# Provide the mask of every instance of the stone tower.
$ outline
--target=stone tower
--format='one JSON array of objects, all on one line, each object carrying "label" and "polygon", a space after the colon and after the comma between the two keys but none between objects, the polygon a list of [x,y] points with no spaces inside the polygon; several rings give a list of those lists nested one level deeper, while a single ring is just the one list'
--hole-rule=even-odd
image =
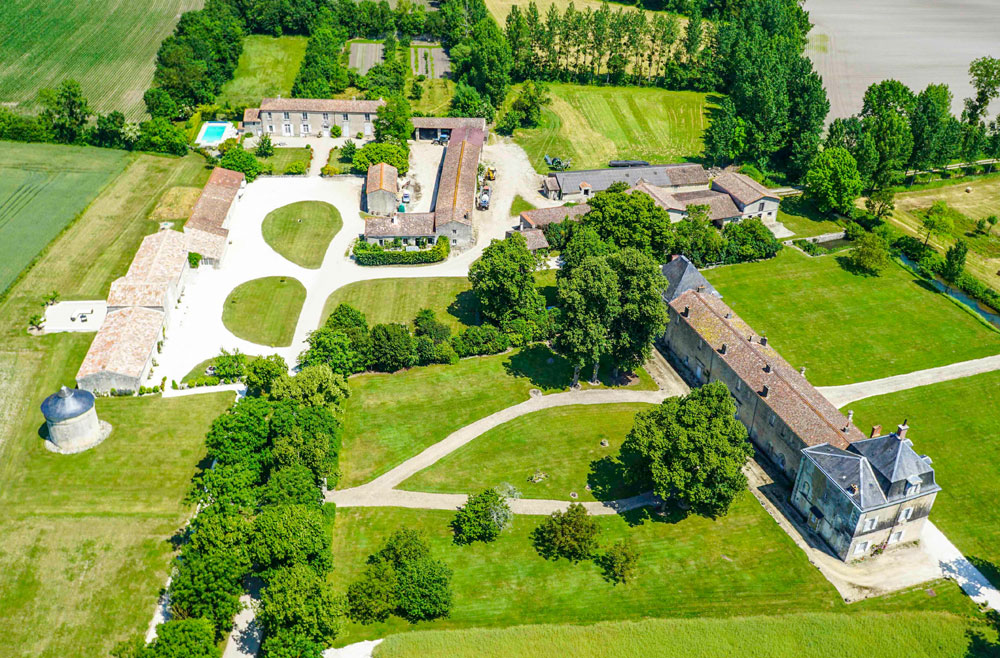
[{"label": "stone tower", "polygon": [[94,395],[88,391],[79,389],[69,389],[64,385],[59,391],[47,397],[41,405],[41,410],[45,418],[48,431],[48,440],[45,445],[49,450],[65,454],[81,452],[98,444],[107,437],[111,429],[110,425],[99,420],[96,413]]}]

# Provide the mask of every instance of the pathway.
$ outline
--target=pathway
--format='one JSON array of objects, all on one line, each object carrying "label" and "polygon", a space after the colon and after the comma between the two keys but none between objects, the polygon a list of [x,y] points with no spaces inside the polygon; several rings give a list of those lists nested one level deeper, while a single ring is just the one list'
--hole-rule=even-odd
[{"label": "pathway", "polygon": [[832,403],[839,408],[851,402],[869,397],[886,394],[993,371],[1000,370],[1000,355],[986,357],[884,378],[840,386],[818,387],[819,391]]},{"label": "pathway", "polygon": [[[518,417],[544,409],[560,406],[644,402],[657,404],[668,397],[685,394],[688,388],[680,382],[672,387],[655,391],[633,391],[617,389],[580,390],[534,397],[526,401],[499,411],[461,428],[419,454],[363,485],[347,489],[328,491],[325,499],[342,507],[379,507],[388,506],[436,509],[454,509],[465,503],[465,494],[438,494],[404,491],[395,488],[409,478],[490,430]],[[586,507],[594,514],[611,514],[655,503],[650,493],[616,501],[584,503]],[[524,514],[548,514],[558,509],[564,509],[571,501],[522,499],[511,502],[513,512]]]}]

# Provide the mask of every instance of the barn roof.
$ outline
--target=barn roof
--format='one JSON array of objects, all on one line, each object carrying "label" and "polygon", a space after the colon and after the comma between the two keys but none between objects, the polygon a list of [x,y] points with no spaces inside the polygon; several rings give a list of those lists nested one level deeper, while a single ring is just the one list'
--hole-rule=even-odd
[{"label": "barn roof", "polygon": [[90,375],[106,372],[137,378],[141,376],[142,372],[160,337],[164,316],[162,311],[143,308],[132,307],[108,312],[104,322],[98,331],[76,375],[77,382]]},{"label": "barn roof", "polygon": [[261,100],[260,111],[279,111],[351,113],[376,113],[379,108],[387,103],[383,100],[317,99],[285,98],[265,98]]},{"label": "barn roof", "polygon": [[370,166],[367,172],[366,193],[370,193],[381,190],[390,192],[394,195],[398,193],[398,171],[395,167],[385,163],[378,163]]},{"label": "barn roof", "polygon": [[130,279],[152,282],[174,282],[179,279],[187,262],[187,250],[183,233],[172,230],[163,230],[144,237],[125,276]]}]

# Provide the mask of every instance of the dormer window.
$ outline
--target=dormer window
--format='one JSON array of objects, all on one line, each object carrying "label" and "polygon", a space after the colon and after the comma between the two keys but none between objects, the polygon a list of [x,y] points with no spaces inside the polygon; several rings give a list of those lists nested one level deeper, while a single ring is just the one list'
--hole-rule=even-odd
[{"label": "dormer window", "polygon": [[921,482],[908,482],[906,486],[905,492],[907,496],[915,495],[919,493],[921,488]]}]

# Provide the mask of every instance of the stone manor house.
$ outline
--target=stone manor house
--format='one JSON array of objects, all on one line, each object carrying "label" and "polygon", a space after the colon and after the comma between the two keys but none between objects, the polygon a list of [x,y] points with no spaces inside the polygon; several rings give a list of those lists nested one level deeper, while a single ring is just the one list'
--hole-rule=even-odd
[{"label": "stone manor house", "polygon": [[723,302],[721,296],[686,258],[680,255],[662,267],[668,284],[663,297],[668,306],[669,324],[660,344],[693,386],[721,380],[729,389],[737,408],[737,416],[747,427],[751,441],[794,483],[790,500],[810,528],[822,537],[838,557],[846,561],[866,556],[873,548],[917,541],[939,490],[930,458],[916,454],[905,422],[893,433],[883,435],[877,425],[867,438],[860,430],[831,403],[805,379],[804,368],[796,371],[769,343],[767,337],[758,334]]}]

